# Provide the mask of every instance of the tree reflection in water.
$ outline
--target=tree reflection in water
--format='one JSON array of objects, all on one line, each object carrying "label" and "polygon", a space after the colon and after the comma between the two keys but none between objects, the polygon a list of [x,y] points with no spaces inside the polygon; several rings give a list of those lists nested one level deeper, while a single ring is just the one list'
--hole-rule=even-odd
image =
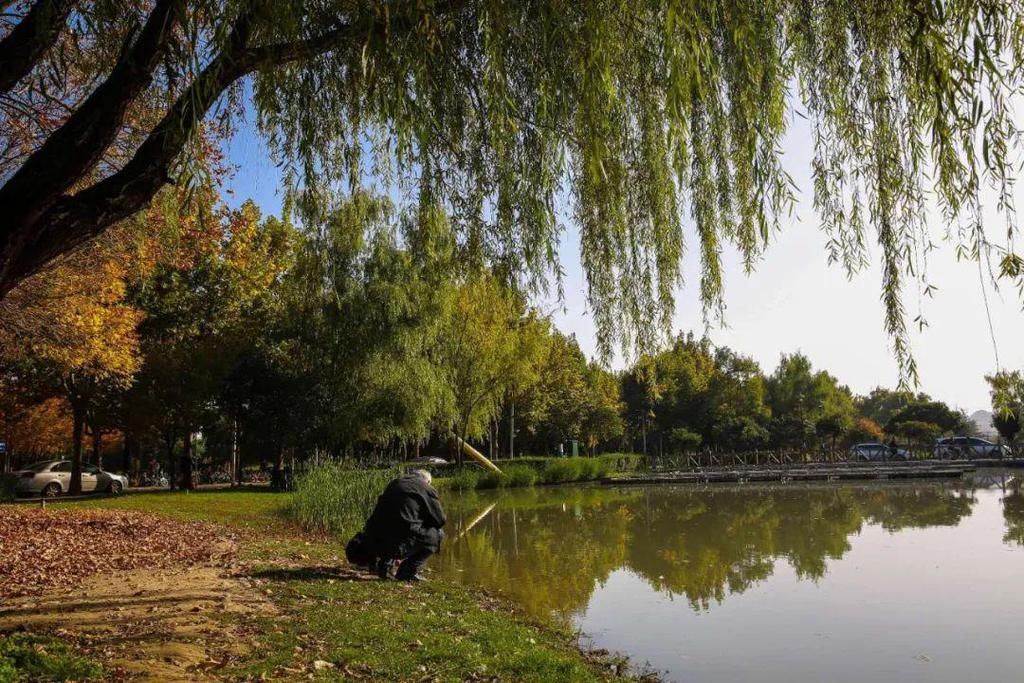
[{"label": "tree reflection in water", "polygon": [[[956,525],[970,514],[976,500],[970,489],[946,484],[907,485],[732,487],[657,487],[614,489],[595,487],[566,487],[513,490],[491,495],[473,494],[451,501],[451,540],[437,562],[438,570],[461,580],[509,594],[531,613],[569,620],[586,608],[594,589],[618,569],[628,569],[665,594],[684,597],[695,610],[703,610],[772,576],[777,561],[787,562],[801,579],[818,580],[827,574],[827,560],[841,558],[850,548],[849,539],[866,525],[878,525],[887,530]],[[1024,497],[1018,489],[1003,500],[1009,538],[1024,543]],[[459,532],[495,501],[495,508],[466,533]]]},{"label": "tree reflection in water", "polygon": [[1004,518],[1006,525],[1006,531],[1004,535],[1004,541],[1008,543],[1015,543],[1019,545],[1024,545],[1024,481],[1016,477],[1005,490],[1005,494],[1002,501]]}]

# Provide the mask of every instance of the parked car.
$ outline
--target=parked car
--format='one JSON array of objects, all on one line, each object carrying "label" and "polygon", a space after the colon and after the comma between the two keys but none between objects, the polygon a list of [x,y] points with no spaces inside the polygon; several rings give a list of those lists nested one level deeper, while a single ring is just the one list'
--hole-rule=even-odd
[{"label": "parked car", "polygon": [[434,465],[448,464],[448,461],[444,459],[439,457],[429,456],[421,456],[411,460],[412,463],[423,464],[436,464]]},{"label": "parked car", "polygon": [[867,462],[872,461],[901,460],[905,461],[910,459],[910,453],[907,449],[901,448],[896,448],[895,454],[891,453],[890,447],[884,444],[875,442],[868,442],[866,443],[856,444],[849,449],[850,459],[854,460]]},{"label": "parked car", "polygon": [[[46,497],[52,497],[62,494],[70,488],[71,470],[71,460],[53,460],[35,463],[14,473],[16,477],[16,492],[24,495],[39,494]],[[83,492],[106,492],[117,495],[123,492],[128,486],[127,477],[105,471],[93,465],[83,463],[81,467],[82,473],[81,479]]]},{"label": "parked car", "polygon": [[952,459],[989,458],[1008,457],[1012,454],[1009,446],[996,444],[981,438],[960,436],[937,439],[934,449],[935,458]]}]

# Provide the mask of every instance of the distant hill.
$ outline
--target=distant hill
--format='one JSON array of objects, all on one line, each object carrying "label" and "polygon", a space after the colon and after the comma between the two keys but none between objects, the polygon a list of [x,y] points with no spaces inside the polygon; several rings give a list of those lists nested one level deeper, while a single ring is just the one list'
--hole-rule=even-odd
[{"label": "distant hill", "polygon": [[980,436],[984,438],[996,438],[998,434],[992,423],[992,412],[984,410],[978,410],[971,414],[969,417],[976,427]]}]

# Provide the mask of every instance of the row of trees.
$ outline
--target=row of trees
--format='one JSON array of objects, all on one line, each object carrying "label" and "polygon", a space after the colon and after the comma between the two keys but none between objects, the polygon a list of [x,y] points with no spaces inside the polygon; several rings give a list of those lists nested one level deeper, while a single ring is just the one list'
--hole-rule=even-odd
[{"label": "row of trees", "polygon": [[[474,441],[496,458],[520,453],[551,454],[572,440],[591,453],[603,448],[622,448],[653,454],[703,449],[816,448],[890,437],[927,446],[940,434],[969,432],[973,427],[963,414],[922,394],[878,389],[861,398],[801,354],[785,355],[770,375],[750,358],[689,334],[617,375],[588,359],[571,336],[564,336],[533,308],[511,274],[466,250],[445,212],[429,204],[400,212],[385,198],[357,192],[338,205],[324,222],[299,229],[286,220],[263,216],[251,202],[229,211],[210,190],[190,204],[170,192],[150,210],[16,288],[0,304],[4,318],[15,332],[0,342],[2,435],[22,460],[71,452],[75,482],[84,456],[101,465],[104,454],[117,453],[115,466],[137,471],[158,460],[182,486],[191,486],[197,457],[238,474],[243,463],[282,463],[284,458],[332,456],[396,460],[427,453],[449,456],[451,435]],[[1000,414],[1020,416],[1020,374],[1002,374],[989,378],[1001,396],[1015,396]],[[1004,417],[1007,429],[1020,421]]]},{"label": "row of trees", "polygon": [[[211,194],[198,210],[166,223],[167,212],[157,209],[98,242],[87,253],[31,278],[0,303],[7,317],[19,322],[17,341],[0,348],[3,369],[4,423],[12,448],[26,456],[52,454],[70,441],[74,482],[78,482],[84,442],[91,438],[91,458],[99,464],[112,434],[125,466],[135,468],[158,455],[182,486],[191,486],[197,447],[237,471],[244,460],[280,463],[286,455],[412,458],[423,447],[445,454],[450,434],[484,443],[494,456],[518,449],[549,451],[566,439],[580,439],[592,450],[623,435],[617,378],[586,358],[574,340],[558,333],[499,272],[467,259],[444,212],[430,206],[398,214],[387,199],[358,193],[339,205],[322,224],[300,230],[286,221],[262,217],[251,202],[234,211],[216,205]],[[29,421],[38,430],[43,415],[64,438],[21,440]]]},{"label": "row of trees", "polygon": [[[856,396],[827,371],[815,370],[807,357],[799,353],[784,355],[772,373],[766,375],[754,360],[690,334],[678,337],[668,350],[643,358],[623,377],[622,388],[630,446],[645,453],[669,453],[702,449],[745,450],[764,448],[836,448],[841,444],[896,439],[913,446],[930,447],[936,438],[948,434],[974,434],[975,427],[965,414],[923,393],[876,388],[866,396]],[[1021,415],[1024,393],[1017,389],[1016,400],[996,407],[996,425],[1007,440],[1014,439],[1013,415]],[[1009,396],[997,383],[1019,386],[1020,374],[1003,374],[988,378],[995,392]]]}]

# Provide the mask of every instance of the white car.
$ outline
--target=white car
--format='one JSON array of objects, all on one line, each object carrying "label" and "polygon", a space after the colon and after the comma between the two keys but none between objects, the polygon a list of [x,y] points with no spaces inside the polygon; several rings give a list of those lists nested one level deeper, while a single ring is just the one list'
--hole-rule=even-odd
[{"label": "white car", "polygon": [[934,452],[936,458],[954,459],[961,458],[988,458],[1009,457],[1011,452],[1008,446],[995,444],[982,438],[959,436],[940,439],[936,441]]},{"label": "white car", "polygon": [[884,444],[876,442],[868,442],[866,443],[856,444],[849,449],[850,459],[860,461],[867,462],[893,460],[901,460],[905,461],[910,459],[910,452],[902,448],[896,448],[896,452],[892,453],[890,447]]},{"label": "white car", "polygon": [[[45,497],[54,497],[69,491],[71,475],[71,460],[52,460],[35,463],[14,473],[16,480],[15,488],[17,493],[23,495],[39,494]],[[105,471],[93,465],[82,463],[81,468],[82,493],[97,492],[106,492],[116,495],[122,493],[128,486],[127,477]]]}]

